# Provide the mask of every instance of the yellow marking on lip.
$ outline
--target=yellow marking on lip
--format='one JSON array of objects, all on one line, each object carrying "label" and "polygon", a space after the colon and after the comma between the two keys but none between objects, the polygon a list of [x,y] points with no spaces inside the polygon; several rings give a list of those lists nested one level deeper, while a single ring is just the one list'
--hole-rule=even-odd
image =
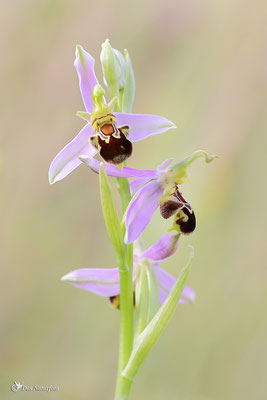
[{"label": "yellow marking on lip", "polygon": [[93,126],[97,120],[98,121],[109,116],[115,118],[116,118],[114,114],[109,113],[100,117],[95,118],[92,123]]}]

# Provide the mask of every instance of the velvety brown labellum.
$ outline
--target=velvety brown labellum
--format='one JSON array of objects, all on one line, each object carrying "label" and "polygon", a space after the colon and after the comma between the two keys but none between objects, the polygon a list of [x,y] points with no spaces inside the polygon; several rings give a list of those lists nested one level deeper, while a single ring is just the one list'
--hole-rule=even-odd
[{"label": "velvety brown labellum", "polygon": [[170,199],[160,205],[160,211],[163,218],[166,219],[170,218],[171,216],[175,214],[175,213],[179,208],[181,206],[179,202],[175,199]]},{"label": "velvety brown labellum", "polygon": [[183,208],[179,210],[174,219],[176,224],[179,226],[181,233],[185,234],[189,234],[193,232],[195,230],[196,226],[196,220],[194,212],[191,207],[183,207]]},{"label": "velvety brown labellum", "polygon": [[193,232],[195,230],[196,224],[196,220],[194,212],[192,209],[191,205],[184,199],[179,191],[177,185],[174,195],[175,197],[181,205],[178,212],[175,217],[175,223],[179,226],[181,233],[185,234],[189,234]]},{"label": "velvety brown labellum", "polygon": [[191,206],[182,196],[178,189],[177,185],[174,192],[169,198],[169,199],[160,205],[160,211],[163,218],[167,219],[176,214],[174,218],[175,223],[179,226],[180,233],[187,234],[191,233],[195,230],[196,224],[196,220],[194,212]]},{"label": "velvety brown labellum", "polygon": [[[120,138],[115,136],[114,137],[113,133],[109,134],[109,140],[108,144],[105,140],[102,140],[100,136],[98,136],[99,152],[101,156],[106,162],[114,164],[120,164],[130,157],[132,153],[132,144],[126,137],[122,130],[118,128]],[[107,130],[107,127],[104,128]],[[101,132],[104,133],[106,132]]]}]

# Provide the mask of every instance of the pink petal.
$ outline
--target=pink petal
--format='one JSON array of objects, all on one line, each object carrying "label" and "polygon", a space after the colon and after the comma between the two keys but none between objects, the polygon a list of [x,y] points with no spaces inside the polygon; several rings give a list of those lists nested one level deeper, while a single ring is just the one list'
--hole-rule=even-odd
[{"label": "pink petal", "polygon": [[177,250],[178,246],[178,235],[175,235],[168,233],[162,236],[161,236],[159,240],[154,244],[142,253],[141,257],[144,258],[148,258],[154,261],[161,261],[169,257]]},{"label": "pink petal", "polygon": [[[165,300],[167,297],[169,292],[174,284],[176,280],[174,277],[160,267],[154,266],[154,270],[156,274],[159,285],[159,289],[160,303],[162,304]],[[194,290],[187,286],[185,286],[182,293],[179,303],[190,303],[194,302],[196,296]]]},{"label": "pink petal", "polygon": [[85,269],[77,269],[62,277],[61,280],[66,281],[77,287],[91,292],[99,295],[104,296],[110,297],[116,295],[120,293],[120,280],[118,268],[114,268],[96,269],[87,268]]},{"label": "pink petal", "polygon": [[72,141],[65,146],[57,155],[52,162],[49,169],[49,182],[52,184],[62,179],[74,170],[77,166],[81,164],[81,161],[78,157],[82,154],[86,154],[92,156],[94,156],[98,151],[89,144],[89,138],[94,132],[91,126],[87,124]]},{"label": "pink petal", "polygon": [[137,196],[130,205],[126,213],[125,226],[126,226],[125,243],[131,243],[138,238],[150,221],[154,213],[159,205],[159,200],[162,195],[163,190],[159,183],[155,180],[153,180],[146,184],[140,191]]},{"label": "pink petal", "polygon": [[149,178],[137,178],[130,182],[130,190],[132,195],[133,195],[143,186],[148,182]]},{"label": "pink petal", "polygon": [[187,286],[185,286],[182,292],[181,299],[180,297],[180,302],[191,303],[195,301],[196,295],[195,291],[191,288]]},{"label": "pink petal", "polygon": [[78,76],[79,80],[79,85],[81,93],[85,107],[88,112],[92,112],[94,106],[92,100],[92,94],[94,87],[98,82],[94,70],[95,61],[93,57],[82,48],[84,47],[77,45],[75,54],[76,56],[74,63]]},{"label": "pink petal", "polygon": [[129,125],[131,129],[130,131],[129,140],[133,142],[139,141],[144,139],[149,136],[154,135],[160,134],[170,129],[176,128],[176,126],[169,120],[163,117],[155,115],[145,114],[138,114],[118,113],[114,113],[116,114],[118,126]]},{"label": "pink petal", "polygon": [[[115,165],[111,164],[104,164],[105,172],[106,170],[107,175],[111,176],[120,177],[142,177],[151,178],[155,178],[157,174],[156,171],[152,170],[139,170],[123,166],[122,170]],[[101,162],[91,157],[80,155],[80,160],[90,167],[94,172],[99,173],[100,167]]]}]

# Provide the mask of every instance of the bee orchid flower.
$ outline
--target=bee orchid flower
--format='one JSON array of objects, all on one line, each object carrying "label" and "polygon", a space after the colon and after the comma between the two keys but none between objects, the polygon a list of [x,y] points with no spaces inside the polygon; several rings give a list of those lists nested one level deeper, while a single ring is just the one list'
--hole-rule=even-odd
[{"label": "bee orchid flower", "polygon": [[139,114],[115,112],[113,110],[118,100],[115,96],[108,104],[105,100],[103,88],[99,85],[94,69],[95,59],[80,46],[76,46],[76,58],[74,63],[78,76],[80,89],[86,111],[76,113],[88,122],[73,140],[64,147],[57,155],[52,162],[49,171],[49,182],[52,184],[64,178],[82,163],[78,156],[84,155],[93,157],[99,152],[104,160],[116,164],[120,164],[131,155],[132,149],[131,143],[142,140],[149,136],[159,134],[171,129],[176,128],[174,124],[166,118],[160,116],[147,114]]},{"label": "bee orchid flower", "polygon": [[[126,232],[125,237],[125,242],[129,244],[135,241],[147,226],[159,206],[161,214],[164,219],[174,216],[173,229],[179,233],[188,234],[194,231],[196,224],[196,218],[191,206],[182,196],[179,186],[188,179],[188,167],[192,162],[198,158],[203,158],[208,163],[219,156],[214,155],[211,157],[204,151],[199,150],[177,163],[172,164],[173,159],[166,160],[154,170],[139,170],[123,166],[121,170],[115,166],[105,164],[106,173],[111,176],[137,178],[130,183],[130,186],[133,197],[126,212],[125,219]],[[84,156],[79,158],[95,172],[99,173],[100,162],[98,160]]]},{"label": "bee orchid flower", "polygon": [[[161,305],[164,302],[168,295],[176,280],[175,278],[159,266],[161,262],[165,260],[175,253],[178,247],[178,239],[179,235],[175,235],[168,233],[161,237],[157,242],[140,254],[134,254],[133,277],[133,287],[135,287],[136,278],[139,266],[142,267],[142,261],[147,260],[153,268],[158,282],[159,292],[159,301]],[[66,281],[77,287],[91,292],[101,296],[109,297],[112,302],[116,299],[117,301],[120,293],[120,276],[118,268],[85,268],[75,270],[62,277],[61,280]],[[195,299],[195,292],[189,287],[185,286],[179,301],[181,303],[192,303]]]}]

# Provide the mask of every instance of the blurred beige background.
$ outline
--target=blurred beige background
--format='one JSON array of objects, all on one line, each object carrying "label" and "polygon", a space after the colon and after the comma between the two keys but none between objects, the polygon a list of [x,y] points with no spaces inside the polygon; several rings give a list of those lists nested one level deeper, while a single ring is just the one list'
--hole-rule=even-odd
[{"label": "blurred beige background", "polygon": [[[47,176],[49,164],[58,151],[82,128],[83,122],[74,115],[82,106],[76,73],[73,66],[75,45],[80,44],[96,58],[97,72],[100,78],[100,44],[108,37],[115,48],[129,50],[135,70],[136,88],[135,112],[162,114],[177,123],[178,129],[136,144],[130,166],[141,168],[153,168],[166,158],[173,157],[177,160],[200,148],[222,156],[209,166],[199,161],[191,167],[191,180],[181,188],[186,198],[192,205],[198,218],[198,228],[192,236],[182,238],[179,251],[163,266],[177,276],[188,255],[187,244],[195,246],[195,261],[188,282],[197,292],[197,302],[191,306],[179,306],[173,320],[145,363],[135,382],[132,399],[230,400],[267,399],[267,332],[266,207],[267,49],[267,6],[264,0],[249,1],[233,0],[199,0],[127,2],[47,0],[1,1],[0,45],[1,49],[1,142],[0,146],[1,222],[1,399],[77,399],[97,400],[112,399],[116,373],[119,312],[110,309],[104,299],[60,282],[60,277],[76,267],[115,267],[115,258],[108,240],[100,207],[97,176],[83,165],[63,181],[49,187]],[[11,393],[9,388],[15,379],[27,385],[53,385],[61,387],[57,393]],[[170,225],[157,214],[144,234],[146,245],[152,244]]]}]

